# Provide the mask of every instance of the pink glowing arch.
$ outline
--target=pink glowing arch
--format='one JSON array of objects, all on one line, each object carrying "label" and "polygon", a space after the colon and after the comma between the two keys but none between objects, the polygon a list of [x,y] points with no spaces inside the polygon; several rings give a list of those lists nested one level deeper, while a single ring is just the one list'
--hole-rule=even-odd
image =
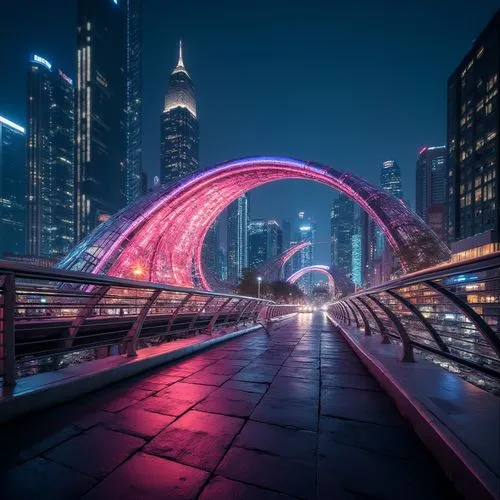
[{"label": "pink glowing arch", "polygon": [[265,282],[279,281],[283,267],[296,253],[313,244],[309,241],[304,241],[294,244],[278,255],[260,265],[256,270],[256,274],[261,276]]},{"label": "pink glowing arch", "polygon": [[237,160],[221,164],[162,188],[125,208],[93,231],[58,264],[60,268],[131,278],[137,278],[187,287],[210,288],[203,272],[201,254],[203,241],[208,230],[219,214],[233,201],[248,191],[270,182],[285,179],[301,179],[320,182],[344,193],[357,202],[381,228],[405,270],[414,271],[449,259],[450,251],[418,216],[401,201],[363,179],[352,174],[310,162],[278,157],[257,157]]},{"label": "pink glowing arch", "polygon": [[329,267],[325,265],[312,265],[303,268],[297,271],[290,276],[287,280],[290,284],[294,284],[303,276],[309,273],[313,272],[317,272],[327,277],[329,287],[333,295],[335,292],[336,284],[334,278],[330,272]]}]

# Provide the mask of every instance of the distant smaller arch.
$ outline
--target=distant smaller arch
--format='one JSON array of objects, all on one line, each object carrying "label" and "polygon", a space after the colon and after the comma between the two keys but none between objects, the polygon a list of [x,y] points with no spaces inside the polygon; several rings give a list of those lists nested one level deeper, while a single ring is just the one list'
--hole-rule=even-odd
[{"label": "distant smaller arch", "polygon": [[327,277],[329,285],[332,290],[332,293],[337,296],[343,296],[354,292],[355,288],[354,283],[339,269],[333,266],[321,265],[310,265],[312,266],[307,266],[293,273],[287,280],[290,284],[296,283],[300,278],[309,273],[313,272],[317,272]]}]

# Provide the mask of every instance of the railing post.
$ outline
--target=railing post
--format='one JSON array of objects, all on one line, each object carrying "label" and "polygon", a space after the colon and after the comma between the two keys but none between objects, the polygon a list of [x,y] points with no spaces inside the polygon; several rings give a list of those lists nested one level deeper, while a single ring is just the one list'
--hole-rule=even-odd
[{"label": "railing post", "polygon": [[347,308],[343,302],[338,302],[338,304],[340,308],[343,312],[343,316],[345,316],[345,321],[349,327],[351,324],[351,318],[350,320],[349,312]]},{"label": "railing post", "polygon": [[209,325],[207,326],[207,330],[209,335],[212,335],[213,329],[215,325],[218,318],[225,307],[232,299],[232,297],[228,297],[222,304],[214,314],[210,321]]},{"label": "railing post", "polygon": [[14,273],[9,273],[4,275],[3,284],[3,302],[1,310],[2,314],[2,330],[0,336],[0,343],[2,362],[3,382],[5,386],[14,386],[16,382],[15,343],[15,319],[16,297],[16,282]]},{"label": "railing post", "polygon": [[170,331],[174,321],[177,316],[179,312],[190,299],[193,295],[193,293],[187,293],[172,314],[172,315],[167,325],[167,328],[166,335],[168,335]]},{"label": "railing post", "polygon": [[371,329],[366,317],[364,313],[360,307],[355,301],[355,299],[353,299],[351,303],[358,311],[360,313],[364,326],[365,331],[365,335],[371,335]]},{"label": "railing post", "polygon": [[206,307],[214,300],[215,296],[209,296],[206,301],[203,305],[199,310],[197,314],[194,315],[192,320],[189,326],[188,327],[188,332],[192,330],[202,313],[204,308]]},{"label": "railing post", "polygon": [[355,320],[356,326],[356,328],[360,328],[360,324],[358,318],[356,314],[356,312],[348,300],[346,299],[344,302],[345,306],[351,311]]},{"label": "railing post", "polygon": [[398,332],[402,342],[403,348],[403,355],[401,361],[406,362],[413,362],[415,361],[413,352],[413,348],[409,337],[404,326],[396,315],[384,304],[377,298],[371,295],[366,295],[380,307],[389,318],[396,328]]},{"label": "railing post", "polygon": [[382,343],[385,344],[390,344],[390,340],[387,334],[386,328],[385,327],[380,319],[370,306],[367,301],[363,300],[363,298],[359,297],[358,296],[358,300],[363,304],[364,304],[367,309],[370,313],[377,325],[380,331],[380,333],[382,337]]},{"label": "railing post", "polygon": [[443,341],[440,336],[429,321],[425,318],[418,308],[414,305],[407,299],[396,292],[391,290],[387,290],[387,293],[403,304],[407,309],[417,317],[427,330],[441,350],[449,354],[449,350],[447,346]]},{"label": "railing post", "polygon": [[430,280],[428,280],[423,282],[425,285],[439,293],[453,303],[471,321],[483,337],[488,342],[499,357],[500,357],[500,340],[493,330],[483,318],[471,307],[460,299],[458,296],[451,292],[441,285]]},{"label": "railing post", "polygon": [[133,357],[137,356],[136,348],[137,346],[137,341],[147,314],[161,293],[161,290],[156,289],[148,299],[142,307],[140,312],[124,340],[127,350],[127,357]]}]

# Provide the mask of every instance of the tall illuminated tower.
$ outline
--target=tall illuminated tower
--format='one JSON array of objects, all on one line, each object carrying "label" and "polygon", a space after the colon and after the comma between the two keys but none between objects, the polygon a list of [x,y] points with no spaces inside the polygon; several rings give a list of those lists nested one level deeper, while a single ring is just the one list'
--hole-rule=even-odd
[{"label": "tall illuminated tower", "polygon": [[125,194],[127,204],[134,201],[143,194],[142,180],[143,176],[141,159],[142,147],[142,73],[141,69],[142,59],[142,0],[121,0],[124,1],[126,38],[125,43],[125,140]]},{"label": "tall illuminated tower", "polygon": [[0,259],[4,253],[24,253],[25,243],[24,238],[25,216],[26,175],[25,162],[25,129],[18,124],[0,116],[0,226],[1,230],[0,247]]},{"label": "tall illuminated tower", "polygon": [[190,77],[184,65],[181,42],[179,48],[179,57],[177,65],[170,75],[161,120],[161,154],[160,179],[162,183],[170,183],[199,170],[199,132],[194,87]]},{"label": "tall illuminated tower", "polygon": [[454,261],[482,256],[500,250],[500,48],[500,10],[497,10],[490,22],[476,38],[470,49],[448,79],[447,104],[447,144],[448,174],[447,212],[448,240],[451,244]]},{"label": "tall illuminated tower", "polygon": [[401,180],[401,172],[400,168],[398,164],[395,160],[390,160],[383,162],[381,173],[381,187],[387,192],[391,194],[397,198],[401,199],[403,198]]},{"label": "tall illuminated tower", "polygon": [[446,146],[437,146],[435,147],[425,147],[420,150],[417,158],[416,169],[416,212],[436,233],[444,241],[446,241],[445,227],[447,174],[446,163]]},{"label": "tall illuminated tower", "polygon": [[245,194],[233,202],[227,209],[227,271],[228,281],[237,282],[242,276],[243,269],[248,268],[248,200]]},{"label": "tall illuminated tower", "polygon": [[75,127],[76,131],[75,158],[75,200],[76,222],[75,229],[77,241],[124,206],[126,202],[126,189],[127,179],[125,166],[126,152],[125,124],[126,120],[126,10],[127,2],[116,0],[78,0],[77,9],[77,77],[75,95]]},{"label": "tall illuminated tower", "polygon": [[35,54],[29,63],[28,72],[27,118],[27,219],[26,250],[28,254],[39,257],[58,258],[67,253],[74,244],[74,92],[73,81],[61,70],[53,68],[49,61]]}]

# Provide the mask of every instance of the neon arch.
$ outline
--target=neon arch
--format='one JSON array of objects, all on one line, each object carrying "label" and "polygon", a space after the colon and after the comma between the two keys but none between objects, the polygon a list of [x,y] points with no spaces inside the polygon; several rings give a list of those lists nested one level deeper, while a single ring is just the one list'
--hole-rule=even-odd
[{"label": "neon arch", "polygon": [[332,291],[332,294],[340,296],[347,295],[355,291],[354,283],[341,271],[337,268],[324,265],[311,265],[301,269],[292,274],[287,280],[290,284],[296,283],[300,278],[309,273],[313,272],[317,272],[327,277],[329,287]]},{"label": "neon arch", "polygon": [[381,228],[405,271],[411,272],[449,260],[450,251],[416,214],[401,201],[356,175],[311,162],[279,157],[253,157],[226,162],[185,178],[175,183],[167,185],[126,207],[98,227],[83,240],[58,264],[59,268],[130,278],[137,277],[136,269],[141,269],[141,279],[187,287],[199,286],[209,288],[202,267],[201,251],[204,238],[209,228],[223,209],[244,193],[269,182],[285,179],[301,179],[320,182],[344,193],[359,204]]},{"label": "neon arch", "polygon": [[291,246],[281,253],[260,265],[256,270],[256,274],[262,277],[264,281],[268,282],[279,281],[283,267],[296,253],[313,244],[309,241],[302,241]]}]

